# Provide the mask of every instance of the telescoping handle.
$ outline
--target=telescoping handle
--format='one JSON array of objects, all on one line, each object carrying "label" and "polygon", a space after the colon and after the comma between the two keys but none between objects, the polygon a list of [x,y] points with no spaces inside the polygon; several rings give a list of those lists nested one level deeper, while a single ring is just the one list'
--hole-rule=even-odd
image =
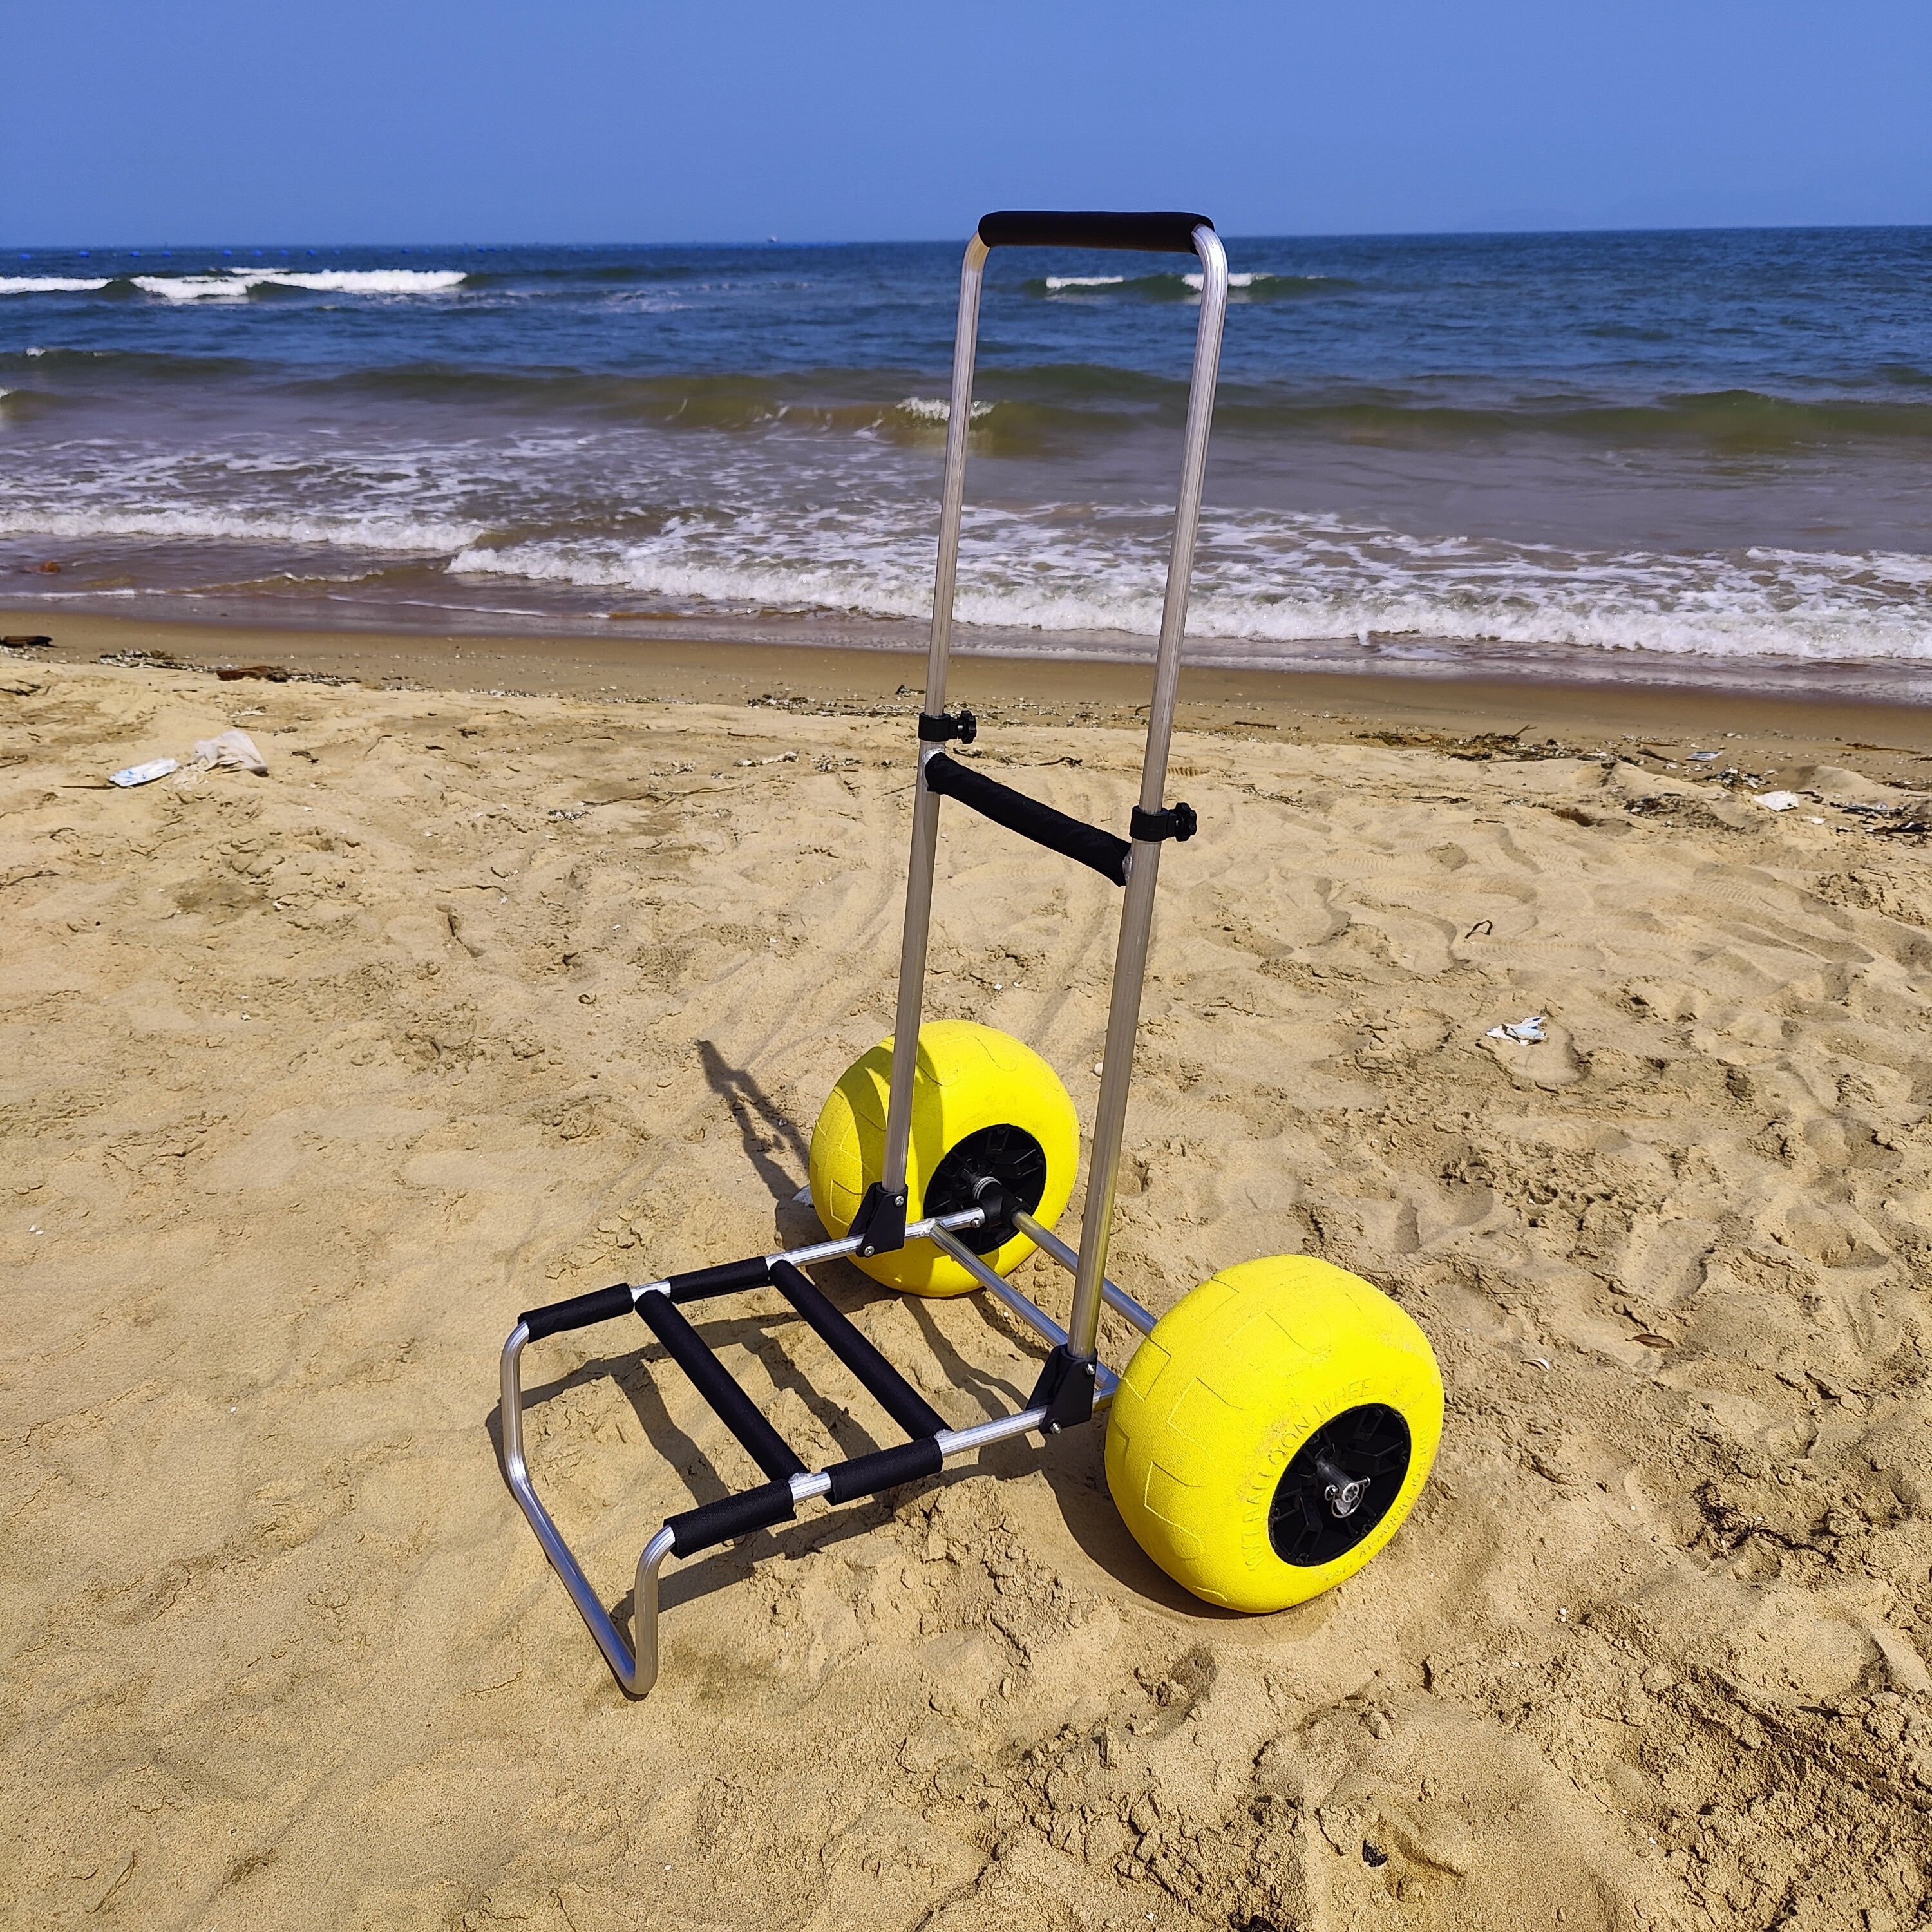
[{"label": "telescoping handle", "polygon": [[978,238],[988,249],[1000,246],[1048,247],[1195,254],[1195,230],[1214,226],[1210,218],[1200,214],[1168,211],[1129,212],[1099,212],[1000,211],[986,214],[978,224]]},{"label": "telescoping handle", "polygon": [[[920,782],[914,797],[881,1186],[886,1197],[901,1196],[906,1185],[941,793],[950,793],[1001,823],[1094,866],[1126,886],[1068,1344],[1083,1359],[1094,1353],[1131,1065],[1162,841],[1184,836],[1180,808],[1166,809],[1164,789],[1228,279],[1225,250],[1209,218],[1191,212],[1000,211],[984,216],[964,252],[956,335],[923,716],[934,729],[921,728]],[[938,728],[944,715],[982,284],[988,251],[999,245],[1190,253],[1199,260],[1201,300],[1175,515],[1130,869],[1114,838],[1042,808],[947,758],[940,746],[957,733]]]}]

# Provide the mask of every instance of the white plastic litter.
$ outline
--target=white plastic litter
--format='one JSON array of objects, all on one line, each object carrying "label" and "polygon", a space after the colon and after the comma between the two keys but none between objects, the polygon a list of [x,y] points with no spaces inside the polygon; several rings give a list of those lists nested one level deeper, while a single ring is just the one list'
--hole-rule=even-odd
[{"label": "white plastic litter", "polygon": [[1802,802],[1799,794],[1787,790],[1780,790],[1756,794],[1756,802],[1766,808],[1774,812],[1783,812],[1793,808]]},{"label": "white plastic litter", "polygon": [[1720,752],[1714,751],[1694,752],[1689,754],[1691,762],[1708,762],[1717,760],[1723,755]]},{"label": "white plastic litter", "polygon": [[238,729],[229,729],[212,739],[197,742],[194,748],[194,762],[204,768],[231,767],[265,776],[268,768],[249,735]]},{"label": "white plastic litter", "polygon": [[1523,1044],[1542,1043],[1547,1039],[1545,1027],[1546,1016],[1540,1015],[1529,1016],[1518,1022],[1502,1024],[1489,1030],[1487,1036]]},{"label": "white plastic litter", "polygon": [[146,784],[166,776],[178,769],[178,761],[171,758],[165,758],[123,769],[110,775],[110,782],[116,787],[128,788]]}]

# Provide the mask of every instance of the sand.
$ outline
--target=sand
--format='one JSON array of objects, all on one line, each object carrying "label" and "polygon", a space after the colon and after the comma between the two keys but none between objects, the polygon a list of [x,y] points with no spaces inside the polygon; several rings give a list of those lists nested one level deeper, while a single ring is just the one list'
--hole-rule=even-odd
[{"label": "sand", "polygon": [[[1398,1297],[1435,1340],[1450,1410],[1436,1478],[1390,1550],[1339,1592],[1276,1618],[1227,1617],[1175,1591],[1126,1537],[1102,1481],[1097,1431],[998,1449],[928,1490],[800,1521],[669,1573],[661,1686],[641,1705],[622,1696],[505,1490],[496,1459],[496,1356],[519,1308],[800,1238],[806,1137],[831,1081],[887,1027],[910,752],[903,695],[744,691],[728,704],[248,680],[93,660],[68,635],[0,663],[0,904],[4,910],[0,1662],[6,1780],[0,1918],[9,1927],[1049,1928],[1908,1927],[1932,1912],[1932,1477],[1927,1293],[1932,1283],[1932,864],[1909,805],[1932,781],[1925,721],[1732,706],[1726,760],[1809,795],[1782,814],[1693,772],[1685,700],[1514,692],[1538,729],[1478,693],[1390,690],[1356,709],[1293,680],[1197,699],[1174,770],[1203,827],[1165,870],[1113,1271],[1156,1310],[1228,1262],[1301,1249],[1359,1270]],[[536,1476],[611,1605],[662,1516],[751,1480],[751,1466],[634,1324],[536,1344],[526,1361]],[[931,1010],[1001,1025],[1038,1046],[1090,1114],[1117,898],[1105,884],[956,812],[944,841]],[[1065,810],[1119,823],[1138,755],[1126,687],[1019,673],[983,761]],[[835,1268],[825,1284],[956,1423],[1016,1405],[1040,1352],[981,1298],[913,1304]],[[893,1439],[810,1332],[768,1294],[706,1312],[702,1328],[808,1460]],[[114,792],[101,775],[238,724],[270,766]],[[1540,1011],[1549,1041],[1514,1047],[1486,1030]],[[1064,1276],[1036,1258],[1021,1280],[1063,1310]]]}]

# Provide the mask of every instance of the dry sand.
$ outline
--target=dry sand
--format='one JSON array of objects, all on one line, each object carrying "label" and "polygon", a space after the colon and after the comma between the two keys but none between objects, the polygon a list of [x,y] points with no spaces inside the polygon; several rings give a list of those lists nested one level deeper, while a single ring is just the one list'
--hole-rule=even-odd
[{"label": "dry sand", "polygon": [[[1356,1268],[1396,1294],[1435,1339],[1450,1406],[1436,1479],[1390,1550],[1339,1592],[1274,1618],[1219,1616],[1169,1587],[1126,1538],[1104,1490],[1096,1434],[1001,1448],[926,1492],[843,1510],[671,1570],[662,1684],[642,1705],[620,1694],[504,1488],[495,1457],[496,1353],[520,1306],[800,1237],[806,1136],[830,1082],[886,1028],[910,752],[906,719],[787,708],[370,689],[85,664],[68,645],[0,664],[0,909],[5,912],[1,1648],[6,1792],[0,1918],[8,1927],[1049,1928],[1908,1927],[1932,1912],[1932,1405],[1928,1402],[1932,865],[1894,804],[1932,772],[1924,720],[1900,713],[1858,754],[1755,712],[1737,760],[1818,796],[1783,815],[1685,774],[1680,700],[1546,746],[1421,730],[1394,689],[1380,722],[1295,702],[1178,740],[1174,785],[1203,823],[1165,870],[1114,1271],[1157,1310],[1226,1262],[1298,1247]],[[750,1467],[639,1328],[609,1326],[532,1348],[532,1460],[610,1603],[663,1514],[750,1480]],[[1039,1046],[1091,1109],[1116,898],[1104,884],[956,812],[944,845],[932,1009],[1002,1025]],[[1017,1403],[1039,1352],[981,1298],[910,1304],[835,1269],[826,1284],[957,1423]],[[775,1297],[752,1297],[701,1326],[808,1460],[893,1439],[881,1418]],[[1046,675],[980,748],[1064,809],[1120,822],[1138,744],[1117,728],[1031,722],[1060,700]],[[100,775],[239,723],[271,767],[115,793]],[[1540,1010],[1550,1041],[1511,1048],[1485,1029]],[[1059,1306],[1064,1277],[1036,1258],[1022,1278]]]}]

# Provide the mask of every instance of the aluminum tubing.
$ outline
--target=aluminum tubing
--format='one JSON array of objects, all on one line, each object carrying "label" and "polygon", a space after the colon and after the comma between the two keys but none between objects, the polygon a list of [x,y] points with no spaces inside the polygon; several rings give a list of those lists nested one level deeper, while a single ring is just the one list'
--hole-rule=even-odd
[{"label": "aluminum tubing", "polygon": [[[1077,1356],[1092,1356],[1096,1341],[1120,1156],[1160,861],[1160,841],[1134,841],[1122,915],[1091,1152],[1068,1346]],[[1228,276],[1225,252],[1213,230],[1202,226],[1192,236],[1203,268],[1202,304],[1192,374],[1183,463],[1139,797],[1142,810],[1151,814],[1162,809],[1227,294]]]},{"label": "aluminum tubing", "polygon": [[1210,434],[1228,286],[1226,252],[1212,229],[1204,226],[1196,230],[1193,241],[1203,268],[1202,301],[1191,379],[1182,468],[1166,592],[1139,801],[1142,811],[1152,814],[1162,809],[1208,444]]},{"label": "aluminum tubing", "polygon": [[[1038,1306],[996,1274],[982,1258],[963,1244],[941,1233],[932,1238],[1024,1323],[1054,1348],[1067,1346],[1068,1334]],[[1119,1378],[1103,1364],[1096,1364],[1096,1408],[1112,1399]]]},{"label": "aluminum tubing", "polygon": [[[598,1597],[534,1490],[526,1463],[521,1432],[520,1358],[529,1335],[520,1322],[506,1340],[500,1363],[501,1416],[506,1479],[550,1564],[560,1576],[614,1673],[628,1690],[634,1690],[638,1676],[636,1660],[613,1623]],[[655,1607],[655,1577],[652,1598]]]},{"label": "aluminum tubing", "polygon": [[[1012,1216],[1013,1226],[1069,1273],[1078,1274],[1078,1253],[1029,1214],[1016,1211]],[[1104,1304],[1120,1314],[1142,1334],[1150,1334],[1158,1318],[1104,1275],[1101,1284]]]},{"label": "aluminum tubing", "polygon": [[663,1563],[672,1549],[674,1534],[668,1527],[661,1529],[644,1546],[637,1566],[633,1597],[633,1632],[634,1661],[628,1677],[619,1670],[620,1681],[629,1695],[640,1699],[647,1695],[656,1681],[658,1669],[659,1578]]},{"label": "aluminum tubing", "polygon": [[1074,1355],[1085,1358],[1095,1353],[1120,1160],[1161,851],[1160,842],[1136,842],[1121,919],[1090,1155],[1086,1198],[1067,1342]]},{"label": "aluminum tubing", "polygon": [[[898,1194],[905,1183],[924,980],[927,963],[940,799],[924,785],[924,765],[939,747],[922,741],[914,778],[912,831],[894,1029],[894,1047],[881,1181],[887,1194]],[[964,256],[958,305],[924,710],[935,717],[945,708],[958,550],[963,503],[981,286],[988,249],[975,233]]]}]

